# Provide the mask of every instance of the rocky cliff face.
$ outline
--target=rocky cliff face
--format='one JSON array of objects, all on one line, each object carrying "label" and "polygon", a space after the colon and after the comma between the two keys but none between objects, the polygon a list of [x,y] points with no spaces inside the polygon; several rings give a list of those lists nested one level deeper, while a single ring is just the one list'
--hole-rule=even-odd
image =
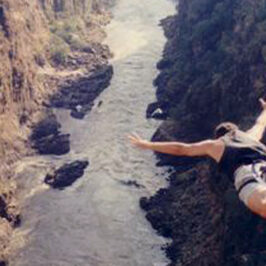
[{"label": "rocky cliff face", "polygon": [[26,141],[29,130],[29,126],[36,117],[36,113],[40,108],[42,100],[46,97],[47,93],[43,88],[38,78],[36,70],[38,68],[35,57],[43,51],[43,44],[47,42],[49,36],[44,17],[39,7],[37,2],[22,0],[9,1],[2,0],[0,3],[0,58],[1,62],[0,69],[0,154],[1,161],[0,172],[0,196],[1,200],[0,209],[0,248],[1,252],[0,257],[7,252],[9,237],[12,232],[11,228],[17,224],[16,211],[16,203],[14,197],[13,198],[15,186],[10,179],[13,170],[11,166],[19,157],[27,152]]},{"label": "rocky cliff face", "polygon": [[[158,65],[161,72],[155,82],[158,88],[157,93],[158,105],[162,110],[166,119],[153,137],[154,140],[177,140],[190,142],[212,137],[212,130],[219,122],[228,120],[239,124],[244,130],[250,127],[259,111],[258,98],[266,95],[265,80],[266,60],[265,55],[266,33],[265,27],[266,19],[266,7],[264,1],[233,0],[228,1],[212,0],[179,0],[178,15],[165,19],[163,23],[168,40],[164,53],[164,57]],[[141,205],[147,212],[147,218],[162,235],[173,239],[173,243],[165,249],[172,261],[172,265],[264,265],[266,245],[264,239],[266,232],[266,225],[263,220],[249,212],[238,199],[233,187],[226,177],[219,176],[216,165],[207,160],[195,160],[183,158],[173,158],[169,156],[160,156],[160,164],[170,164],[174,166],[174,170],[170,177],[169,188],[161,190],[150,199],[141,199]]]},{"label": "rocky cliff face", "polygon": [[88,16],[93,12],[98,11],[102,9],[105,9],[110,6],[113,5],[114,1],[110,0],[39,0],[41,6],[48,18],[52,19],[55,18],[62,18],[66,17],[68,18],[72,16],[78,16],[84,18]]},{"label": "rocky cliff face", "polygon": [[[17,205],[14,195],[16,187],[12,180],[14,164],[22,156],[33,152],[28,141],[33,124],[43,118],[49,98],[56,90],[60,79],[66,78],[69,82],[75,78],[75,72],[80,77],[107,62],[109,53],[105,47],[101,47],[98,43],[103,39],[104,33],[99,27],[108,22],[109,18],[104,11],[111,1],[83,0],[74,0],[70,1],[62,0],[0,0],[0,133],[0,157],[1,161],[0,170],[0,261],[5,258],[10,250],[9,241],[12,234],[12,228],[19,224],[19,218]],[[70,16],[71,23],[65,23]],[[82,30],[77,31],[81,24]],[[69,26],[72,22],[73,27]],[[57,60],[57,64],[53,63]]]},{"label": "rocky cliff face", "polygon": [[0,146],[1,166],[4,166],[2,158],[6,160],[12,160],[13,155],[17,152],[20,152],[21,147],[18,141],[24,138],[27,131],[26,126],[31,113],[40,103],[46,92],[42,90],[42,87],[38,79],[36,71],[37,65],[35,59],[38,54],[43,51],[43,44],[47,42],[49,35],[45,23],[44,17],[36,2],[32,1],[0,1],[0,7],[1,25],[0,30],[1,48],[1,60],[0,73],[1,77],[0,108],[0,119],[1,127]]},{"label": "rocky cliff face", "polygon": [[88,0],[78,1],[73,0],[69,1],[65,0],[39,0],[44,11],[51,16],[55,17],[61,15],[66,17],[80,15],[80,16],[84,16],[88,15],[91,11],[92,5],[92,0]]}]

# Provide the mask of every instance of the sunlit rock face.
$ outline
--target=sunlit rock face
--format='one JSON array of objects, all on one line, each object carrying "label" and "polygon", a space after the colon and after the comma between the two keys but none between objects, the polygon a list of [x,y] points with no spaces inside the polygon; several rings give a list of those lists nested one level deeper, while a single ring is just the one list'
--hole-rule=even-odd
[{"label": "sunlit rock face", "polygon": [[[0,4],[0,58],[1,62],[0,69],[0,125],[1,129],[0,136],[0,158],[9,161],[15,161],[18,154],[25,154],[25,141],[29,133],[29,127],[33,121],[38,120],[39,112],[43,109],[42,104],[53,91],[52,86],[45,86],[43,77],[39,74],[46,60],[47,51],[45,50],[50,40],[50,32],[47,18],[54,18],[57,16],[67,17],[73,15],[79,18],[86,17],[94,10],[111,1],[74,0],[70,1],[62,0],[40,0],[36,1],[26,0],[3,0]],[[2,161],[1,167],[6,164]]]},{"label": "sunlit rock face", "polygon": [[42,102],[47,96],[49,92],[45,90],[38,76],[38,71],[39,67],[36,59],[39,58],[45,44],[49,38],[48,30],[45,19],[37,1],[25,0],[4,0],[0,2],[0,110],[0,158],[1,162],[0,169],[0,196],[4,204],[2,204],[2,214],[0,220],[0,229],[1,233],[0,246],[0,261],[5,259],[8,254],[10,237],[12,234],[12,229],[18,222],[17,205],[14,196],[14,192],[15,186],[10,179],[13,169],[12,164],[22,155],[27,153],[26,142],[32,121],[36,119],[36,115],[41,108]]},{"label": "sunlit rock face", "polygon": [[[28,140],[33,124],[42,119],[49,97],[55,92],[56,86],[48,83],[46,79],[46,67],[51,69],[48,59],[50,50],[49,45],[51,40],[50,21],[59,18],[67,18],[71,16],[75,16],[82,20],[83,24],[86,25],[86,18],[91,14],[92,10],[99,13],[102,9],[101,2],[89,0],[75,0],[71,1],[63,0],[47,0],[0,0],[0,7],[0,119],[0,196],[2,195],[8,210],[7,217],[16,217],[16,208],[14,203],[14,193],[15,185],[8,181],[13,175],[14,167],[11,165],[16,162],[21,156],[32,152]],[[0,231],[6,232],[5,236],[1,236],[0,243],[0,262],[6,259],[9,248],[9,240],[12,233],[11,227],[17,223],[15,218],[3,220],[0,216]],[[102,25],[100,21],[95,18],[94,25]],[[99,33],[97,27],[94,35]],[[94,36],[90,38],[93,40]]]},{"label": "sunlit rock face", "polygon": [[27,124],[34,116],[33,112],[39,108],[41,102],[46,96],[48,92],[44,90],[42,85],[38,79],[38,65],[36,60],[42,52],[45,43],[47,43],[49,36],[44,16],[37,2],[24,0],[6,0],[0,2],[0,52],[0,58],[1,62],[0,69],[0,123],[1,127],[0,140],[0,157],[6,160],[13,160],[16,154],[21,152],[23,146],[20,140],[26,138],[28,131]]},{"label": "sunlit rock face", "polygon": [[114,0],[38,0],[42,7],[48,17],[52,18],[53,17],[58,17],[79,16],[84,17],[89,16],[89,14],[93,11],[97,11],[108,8],[114,4]]},{"label": "sunlit rock face", "polygon": [[74,15],[79,15],[84,16],[88,15],[92,8],[92,5],[93,1],[91,0],[43,0],[39,0],[40,3],[44,11],[50,16],[54,16],[61,15],[67,17],[65,16]]}]

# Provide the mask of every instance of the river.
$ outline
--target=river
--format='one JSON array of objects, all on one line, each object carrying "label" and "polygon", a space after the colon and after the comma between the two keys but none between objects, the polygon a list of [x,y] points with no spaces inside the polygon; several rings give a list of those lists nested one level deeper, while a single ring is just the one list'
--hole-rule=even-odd
[{"label": "river", "polygon": [[[38,156],[26,159],[17,166],[17,179],[24,198],[24,204],[22,210],[22,227],[17,230],[15,244],[21,236],[26,235],[27,242],[11,260],[9,265],[16,266],[167,266],[168,261],[161,247],[168,241],[157,235],[145,218],[145,213],[139,208],[139,199],[143,196],[150,196],[159,188],[166,185],[163,176],[167,169],[155,167],[156,157],[149,151],[141,151],[130,146],[126,135],[135,131],[148,140],[159,125],[157,121],[145,119],[145,112],[148,104],[155,100],[155,89],[152,84],[157,74],[156,63],[160,60],[166,40],[159,24],[160,19],[175,13],[175,4],[167,0],[118,0],[113,10],[114,18],[106,29],[108,36],[105,41],[115,55],[111,62],[114,68],[114,75],[110,86],[101,94],[92,110],[82,121],[73,119],[66,110],[56,110],[57,117],[62,125],[62,131],[71,134],[71,152],[63,156]],[[52,165],[59,166],[72,160],[86,158],[91,162],[83,177],[72,186],[62,191],[49,189],[41,183],[48,168]],[[135,181],[142,187],[128,186],[122,182]]]}]

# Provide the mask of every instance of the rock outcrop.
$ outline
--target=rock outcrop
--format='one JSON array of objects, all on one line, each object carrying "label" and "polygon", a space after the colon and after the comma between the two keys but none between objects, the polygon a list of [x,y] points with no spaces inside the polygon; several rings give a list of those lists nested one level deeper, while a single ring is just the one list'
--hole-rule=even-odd
[{"label": "rock outcrop", "polygon": [[61,190],[67,187],[72,185],[75,181],[81,177],[84,173],[85,168],[89,165],[89,161],[73,161],[75,162],[65,164],[63,166],[56,170],[52,173],[47,174],[44,181],[47,184],[56,189],[60,189]]},{"label": "rock outcrop", "polygon": [[[176,140],[191,142],[212,137],[212,131],[215,126],[222,121],[231,121],[239,124],[244,131],[251,126],[260,110],[258,98],[266,95],[266,75],[265,40],[266,7],[264,1],[232,0],[228,1],[212,0],[180,0],[178,6],[178,15],[166,19],[162,22],[168,41],[164,51],[163,60],[157,65],[161,72],[155,81],[158,88],[157,95],[158,103],[152,106],[159,106],[167,117],[155,134],[153,140]],[[266,229],[265,221],[248,211],[239,200],[233,187],[226,176],[219,176],[216,165],[205,159],[174,158],[160,155],[159,165],[173,165],[175,170],[170,177],[169,187],[161,190],[155,195],[149,199],[145,198],[141,199],[141,207],[147,211],[147,218],[159,233],[173,240],[172,244],[166,247],[167,254],[172,261],[171,265],[193,266],[204,265],[226,266],[237,265],[265,265],[265,257],[266,245],[264,240]]]},{"label": "rock outcrop", "polygon": [[49,40],[49,33],[44,16],[36,1],[20,0],[4,0],[0,2],[0,58],[1,62],[0,69],[0,155],[1,162],[0,171],[0,188],[1,206],[0,229],[0,261],[5,259],[8,253],[9,247],[9,240],[12,234],[12,228],[19,224],[18,211],[14,196],[14,191],[16,187],[11,179],[13,169],[12,165],[20,156],[25,155],[28,151],[26,143],[29,132],[29,125],[36,121],[40,110],[42,101],[47,96],[48,92],[44,90],[37,73],[38,66],[35,60],[36,56],[44,50],[44,44]]},{"label": "rock outcrop", "polygon": [[46,117],[37,124],[35,125],[32,133],[30,137],[33,148],[37,150],[39,154],[49,154],[62,155],[68,153],[70,150],[70,145],[69,134],[62,134],[60,131],[60,124],[57,122],[56,117],[52,112],[48,111]]},{"label": "rock outcrop", "polygon": [[71,110],[71,116],[82,119],[86,113],[91,110],[94,101],[100,94],[103,90],[109,86],[113,71],[112,67],[109,65],[104,65],[95,70],[95,71],[92,75],[84,76],[77,80],[66,80],[66,82],[60,86],[58,92],[54,94],[51,98],[50,102],[53,107],[69,109]]},{"label": "rock outcrop", "polygon": [[46,15],[47,16],[51,19],[52,18],[57,18],[61,17],[68,18],[72,16],[77,16],[81,17],[86,18],[86,16],[90,16],[92,12],[101,10],[113,5],[115,1],[109,0],[83,0],[79,1],[73,0],[38,0],[40,3]]}]

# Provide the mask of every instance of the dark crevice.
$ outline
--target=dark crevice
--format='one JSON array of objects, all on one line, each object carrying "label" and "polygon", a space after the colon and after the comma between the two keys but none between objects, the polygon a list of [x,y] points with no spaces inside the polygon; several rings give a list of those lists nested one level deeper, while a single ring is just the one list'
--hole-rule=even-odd
[{"label": "dark crevice", "polygon": [[9,27],[7,24],[7,21],[5,13],[5,9],[0,3],[0,24],[2,28],[2,32],[3,31],[6,38],[8,38],[10,36]]}]

